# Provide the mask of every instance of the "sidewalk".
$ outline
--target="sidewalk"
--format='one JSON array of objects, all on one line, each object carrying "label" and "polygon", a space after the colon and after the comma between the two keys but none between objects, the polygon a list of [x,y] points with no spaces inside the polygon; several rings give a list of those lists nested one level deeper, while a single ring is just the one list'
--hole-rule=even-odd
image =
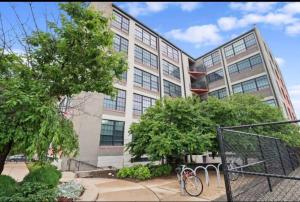
[{"label": "sidewalk", "polygon": [[15,179],[16,181],[20,182],[29,172],[29,171],[25,163],[26,162],[6,162],[3,170],[2,175],[8,175]]}]

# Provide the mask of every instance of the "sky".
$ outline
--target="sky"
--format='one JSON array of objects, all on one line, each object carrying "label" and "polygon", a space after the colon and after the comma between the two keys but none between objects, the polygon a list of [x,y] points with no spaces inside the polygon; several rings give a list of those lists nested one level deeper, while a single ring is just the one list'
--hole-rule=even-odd
[{"label": "sky", "polygon": [[[275,2],[251,2],[241,3],[237,2],[233,3],[229,2],[131,2],[113,2],[117,5],[173,43],[192,56],[197,57],[215,48],[225,42],[253,28],[254,24],[260,31],[264,39],[278,62],[292,101],[297,114],[298,119],[300,119],[300,69],[299,65],[300,53],[300,2],[291,3]],[[14,5],[22,21],[26,22],[27,26],[34,30],[34,24],[28,4],[15,2],[13,3],[0,3],[0,11],[4,26],[11,27],[19,23],[10,6]],[[50,20],[56,19],[59,12],[57,3],[46,3],[41,2],[31,4],[39,26],[45,27],[45,12]]]}]

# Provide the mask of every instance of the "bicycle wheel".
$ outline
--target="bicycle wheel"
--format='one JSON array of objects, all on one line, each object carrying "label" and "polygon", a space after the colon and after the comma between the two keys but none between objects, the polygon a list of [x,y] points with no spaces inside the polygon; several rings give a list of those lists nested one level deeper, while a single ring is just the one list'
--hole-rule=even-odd
[{"label": "bicycle wheel", "polygon": [[188,176],[184,181],[184,188],[187,193],[191,196],[198,196],[202,193],[203,189],[203,185],[202,182],[199,177],[192,175],[193,176]]}]

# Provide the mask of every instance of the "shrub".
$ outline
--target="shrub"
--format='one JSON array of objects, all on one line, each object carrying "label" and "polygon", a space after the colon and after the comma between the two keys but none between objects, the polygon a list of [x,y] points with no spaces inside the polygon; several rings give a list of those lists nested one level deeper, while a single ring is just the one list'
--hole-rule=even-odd
[{"label": "shrub", "polygon": [[141,180],[149,179],[151,176],[149,168],[145,166],[141,165],[134,165],[136,166],[129,167],[125,167],[119,170],[117,174],[117,177],[120,178],[131,178]]},{"label": "shrub", "polygon": [[142,167],[138,167],[136,168],[133,176],[135,179],[142,180],[150,179],[151,178],[151,174],[149,168],[145,166],[140,166]]},{"label": "shrub", "polygon": [[172,166],[168,164],[163,164],[165,165],[150,165],[149,168],[151,172],[151,177],[155,177],[166,176],[170,175],[172,171]]},{"label": "shrub", "polygon": [[72,180],[72,181],[67,182],[59,185],[58,188],[58,196],[60,197],[64,197],[68,198],[77,199],[81,194],[84,190],[83,186],[81,184],[77,183],[76,182]]},{"label": "shrub", "polygon": [[58,184],[61,177],[61,172],[56,169],[55,167],[51,166],[44,166],[42,167],[34,168],[29,174],[25,176],[22,182],[22,184],[28,182],[39,182],[47,185],[51,187],[56,187]]},{"label": "shrub", "polygon": [[45,184],[37,182],[26,182],[21,185],[23,186],[19,186],[17,190],[14,194],[9,197],[0,197],[0,201],[7,202],[21,202],[25,201],[36,202],[45,201],[49,202],[56,201],[57,195],[57,189],[49,186]]},{"label": "shrub", "polygon": [[17,187],[17,183],[12,177],[4,175],[0,175],[0,197],[5,196],[9,196],[16,192]]}]

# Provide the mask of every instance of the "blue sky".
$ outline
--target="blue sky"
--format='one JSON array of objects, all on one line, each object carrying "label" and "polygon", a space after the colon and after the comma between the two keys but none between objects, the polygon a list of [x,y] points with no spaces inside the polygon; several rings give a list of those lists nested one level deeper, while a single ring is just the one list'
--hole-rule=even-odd
[{"label": "blue sky", "polygon": [[[298,117],[300,119],[300,69],[299,65],[300,53],[299,49],[300,41],[300,3],[278,3],[274,2],[268,3],[262,2],[240,3],[213,2],[209,3],[187,2],[182,3],[178,2],[137,2],[133,3],[125,2],[114,2],[119,6],[145,24],[156,31],[192,56],[197,57],[240,34],[249,30],[256,24],[279,64],[287,86]],[[35,29],[28,4],[22,3],[0,3],[0,11],[4,24],[4,26],[8,28],[17,24],[17,20],[12,10],[11,5],[15,5],[17,11],[22,19],[30,29]],[[46,10],[50,20],[55,19],[59,13],[57,3],[33,3],[34,12],[39,26],[45,27],[44,14]]]}]

